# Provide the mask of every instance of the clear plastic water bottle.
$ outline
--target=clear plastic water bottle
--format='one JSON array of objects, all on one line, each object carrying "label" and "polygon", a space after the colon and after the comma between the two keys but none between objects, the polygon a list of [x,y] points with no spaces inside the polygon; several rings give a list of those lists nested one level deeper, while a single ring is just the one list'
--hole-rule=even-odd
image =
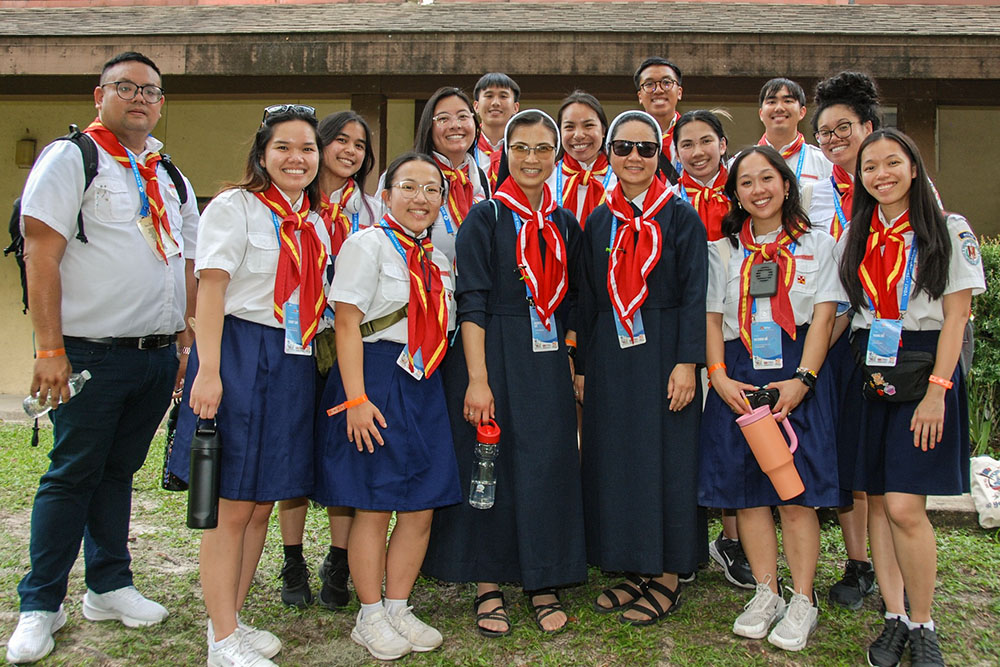
[{"label": "clear plastic water bottle", "polygon": [[475,446],[476,465],[473,471],[470,487],[469,505],[477,509],[489,509],[494,505],[496,480],[495,460],[498,452],[500,434],[500,430],[495,421],[491,420],[477,426],[477,442]]},{"label": "clear plastic water bottle", "polygon": [[[43,404],[37,397],[29,395],[23,400],[23,407],[28,416],[32,418],[38,418],[48,413],[52,408],[49,402]],[[68,384],[71,398],[81,391],[86,381],[92,377],[88,370],[84,370],[79,373],[75,373],[71,374],[68,380]]]}]

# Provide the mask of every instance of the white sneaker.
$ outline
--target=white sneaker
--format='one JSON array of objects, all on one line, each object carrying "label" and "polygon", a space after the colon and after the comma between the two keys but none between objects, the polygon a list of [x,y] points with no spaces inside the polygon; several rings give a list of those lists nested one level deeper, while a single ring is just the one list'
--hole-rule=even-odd
[{"label": "white sneaker", "polygon": [[766,637],[771,625],[781,616],[785,609],[785,603],[781,595],[772,592],[768,583],[770,576],[765,581],[757,583],[755,596],[745,606],[745,611],[738,616],[733,625],[733,632],[737,635],[753,639],[760,639]]},{"label": "white sneaker", "polygon": [[389,622],[400,635],[409,642],[414,652],[424,652],[433,650],[442,644],[443,638],[439,631],[421,620],[412,613],[413,606],[409,607],[395,615],[387,614]]},{"label": "white sneaker", "polygon": [[20,613],[19,621],[17,626],[7,643],[6,658],[8,662],[18,664],[35,662],[43,658],[53,650],[55,643],[52,635],[65,625],[66,617],[62,604],[56,612],[42,611],[30,611]]},{"label": "white sneaker", "polygon": [[[244,637],[249,646],[264,657],[270,659],[279,653],[282,647],[281,641],[272,633],[268,631],[255,628],[244,623],[237,618],[237,632]],[[211,619],[208,619],[208,626],[207,637],[210,645],[215,641],[214,628]]]},{"label": "white sneaker", "polygon": [[359,611],[355,626],[351,633],[352,640],[363,646],[376,658],[382,660],[395,660],[411,652],[412,646],[409,641],[398,633],[392,626],[383,610],[376,610],[363,620]]},{"label": "white sneaker", "polygon": [[209,643],[207,666],[212,667],[277,667],[276,663],[263,656],[252,648],[247,641],[245,636],[240,632],[234,632],[215,646]]},{"label": "white sneaker", "polygon": [[817,626],[818,609],[808,597],[799,593],[793,593],[784,616],[767,637],[771,644],[788,651],[798,651],[804,648],[810,635]]},{"label": "white sneaker", "polygon": [[129,586],[99,595],[89,588],[84,596],[82,605],[84,618],[93,621],[118,620],[128,627],[140,627],[158,624],[168,617],[168,612],[163,606],[142,596],[134,586]]}]

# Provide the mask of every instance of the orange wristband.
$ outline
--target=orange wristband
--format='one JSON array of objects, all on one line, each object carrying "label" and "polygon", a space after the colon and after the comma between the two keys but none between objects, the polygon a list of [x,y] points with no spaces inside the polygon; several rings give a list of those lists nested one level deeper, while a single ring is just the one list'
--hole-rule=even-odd
[{"label": "orange wristband", "polygon": [[369,400],[366,394],[362,394],[361,396],[344,402],[327,410],[327,415],[332,416],[353,407],[361,405]]},{"label": "orange wristband", "polygon": [[707,375],[709,378],[714,371],[721,369],[725,369],[727,365],[723,362],[719,362],[708,367],[707,371]]},{"label": "orange wristband", "polygon": [[573,347],[573,348],[577,347],[576,339],[572,340],[567,338],[564,342],[569,347]]},{"label": "orange wristband", "polygon": [[36,358],[46,359],[49,358],[54,358],[67,355],[64,348],[57,348],[59,349],[47,350],[36,350]]},{"label": "orange wristband", "polygon": [[929,382],[936,384],[945,388],[946,389],[953,389],[953,382],[944,378],[932,374],[929,378]]}]

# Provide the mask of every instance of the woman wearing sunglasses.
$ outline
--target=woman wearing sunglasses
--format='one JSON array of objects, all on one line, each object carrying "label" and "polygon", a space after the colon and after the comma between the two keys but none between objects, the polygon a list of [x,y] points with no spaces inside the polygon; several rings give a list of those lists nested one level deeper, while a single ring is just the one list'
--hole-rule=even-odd
[{"label": "woman wearing sunglasses", "polygon": [[277,105],[267,108],[248,155],[244,179],[222,191],[206,208],[199,225],[196,267],[199,279],[196,315],[197,338],[189,362],[171,467],[173,472],[186,480],[190,444],[198,419],[215,419],[222,443],[217,528],[202,532],[200,559],[201,584],[208,614],[208,665],[266,666],[282,646],[274,634],[247,626],[238,619],[262,551],[274,501],[307,496],[313,491],[313,434],[316,367],[310,344],[322,323],[322,311],[325,306],[324,284],[329,240],[318,211],[321,199],[318,184],[321,145],[313,108],[300,105]]},{"label": "woman wearing sunglasses", "polygon": [[469,379],[464,391],[464,424],[453,426],[461,480],[467,484],[473,474],[476,425],[494,418],[502,430],[497,465],[495,504],[489,509],[475,509],[466,503],[437,512],[423,572],[446,581],[479,582],[474,607],[478,633],[488,637],[504,636],[512,630],[499,582],[520,582],[529,598],[538,627],[545,633],[559,632],[569,622],[555,588],[586,580],[575,411],[565,341],[569,285],[567,248],[578,227],[570,214],[557,206],[545,181],[553,170],[559,142],[555,121],[540,111],[520,111],[507,124],[505,139],[509,177],[503,179],[493,200],[475,205],[458,235],[459,315]]},{"label": "woman wearing sunglasses", "polygon": [[603,204],[591,214],[579,248],[580,300],[576,387],[583,404],[581,456],[588,562],[610,572],[625,572],[625,581],[601,593],[593,603],[599,613],[621,612],[620,622],[635,625],[653,624],[676,610],[679,603],[678,573],[695,571],[708,536],[697,518],[697,448],[701,401],[694,365],[704,362],[707,245],[705,229],[693,209],[676,197],[656,175],[661,146],[659,125],[649,114],[631,110],[615,118],[608,135],[609,162],[619,180]]}]

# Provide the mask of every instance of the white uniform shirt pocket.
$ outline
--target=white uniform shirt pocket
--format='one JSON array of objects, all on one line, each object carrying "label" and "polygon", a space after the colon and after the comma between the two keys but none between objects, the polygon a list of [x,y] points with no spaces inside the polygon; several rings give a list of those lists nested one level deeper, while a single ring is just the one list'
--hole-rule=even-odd
[{"label": "white uniform shirt pocket", "polygon": [[279,256],[279,249],[277,236],[273,233],[255,232],[247,232],[248,243],[246,253],[246,268],[253,273],[276,273]]},{"label": "white uniform shirt pocket", "polygon": [[111,178],[103,178],[98,176],[89,187],[93,193],[95,217],[102,222],[132,222],[132,218],[137,218],[139,210],[138,202],[134,201],[126,184],[119,179]]},{"label": "white uniform shirt pocket", "polygon": [[408,302],[410,290],[409,276],[405,268],[396,263],[384,262],[382,265],[382,272],[381,289],[383,298],[389,301],[396,302]]},{"label": "white uniform shirt pocket", "polygon": [[819,277],[819,262],[814,259],[807,260],[796,258],[795,267],[795,275],[790,290],[796,292],[807,294],[815,294],[817,289],[817,284]]}]

